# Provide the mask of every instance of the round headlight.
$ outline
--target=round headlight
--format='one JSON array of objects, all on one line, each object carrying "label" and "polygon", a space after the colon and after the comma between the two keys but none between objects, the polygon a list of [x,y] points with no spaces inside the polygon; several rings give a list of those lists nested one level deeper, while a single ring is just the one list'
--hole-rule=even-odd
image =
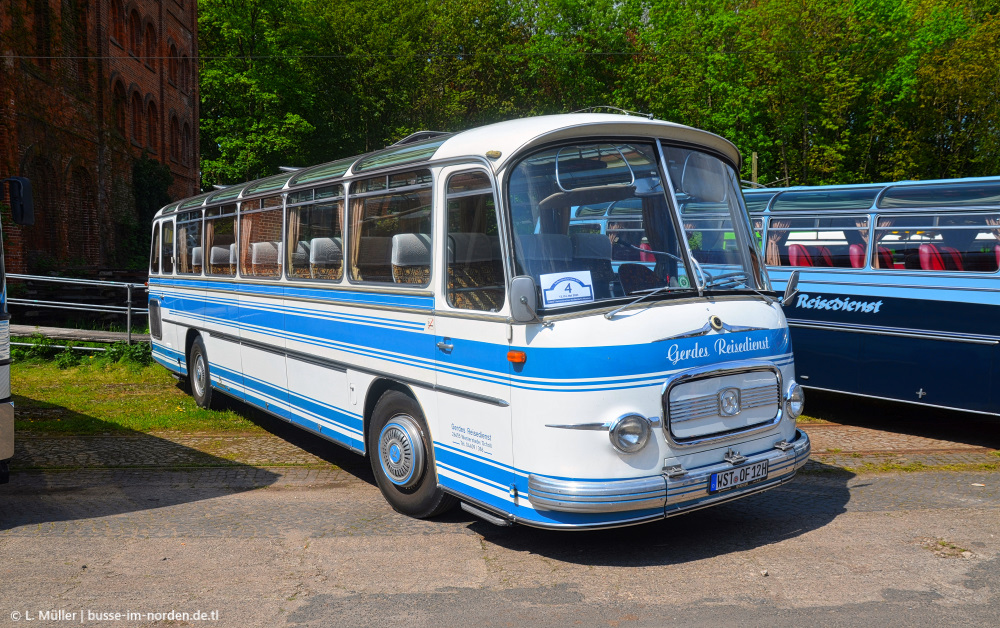
[{"label": "round headlight", "polygon": [[618,418],[611,426],[609,432],[611,443],[618,451],[629,454],[638,452],[647,444],[651,431],[650,421],[641,415],[629,414]]},{"label": "round headlight", "polygon": [[788,388],[785,397],[785,407],[788,414],[792,419],[797,419],[802,413],[804,409],[804,392],[801,386],[793,381]]}]

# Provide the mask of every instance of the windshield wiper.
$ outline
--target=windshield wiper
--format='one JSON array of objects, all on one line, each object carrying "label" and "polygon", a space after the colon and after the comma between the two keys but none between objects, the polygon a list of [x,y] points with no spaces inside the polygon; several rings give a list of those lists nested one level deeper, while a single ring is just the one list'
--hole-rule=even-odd
[{"label": "windshield wiper", "polygon": [[713,288],[726,289],[735,288],[741,285],[760,296],[770,305],[776,301],[773,298],[759,291],[751,285],[748,274],[744,271],[736,271],[713,276],[706,272],[706,276],[705,289]]},{"label": "windshield wiper", "polygon": [[684,288],[677,286],[664,285],[660,287],[633,291],[629,294],[645,293],[638,298],[604,315],[607,320],[611,320],[616,314],[625,309],[640,302],[649,297],[662,292],[668,292],[672,290],[688,290],[691,288]]}]

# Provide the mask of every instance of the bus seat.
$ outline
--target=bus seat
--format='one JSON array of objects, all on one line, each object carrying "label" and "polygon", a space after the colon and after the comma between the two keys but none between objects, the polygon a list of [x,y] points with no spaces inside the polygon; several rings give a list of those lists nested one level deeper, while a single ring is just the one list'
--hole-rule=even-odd
[{"label": "bus seat", "polygon": [[878,254],[879,268],[891,269],[896,268],[893,259],[893,255],[891,251],[885,247],[879,246],[877,250]]},{"label": "bus seat", "polygon": [[611,264],[612,244],[605,234],[576,233],[571,236],[573,251],[573,266],[575,270],[583,269],[590,271],[594,292],[596,298],[606,298],[611,296],[612,284],[616,278]]},{"label": "bus seat", "polygon": [[358,279],[364,281],[393,282],[391,263],[392,238],[380,236],[365,236],[360,238],[359,249],[357,255],[357,269]]},{"label": "bus seat", "polygon": [[496,311],[503,305],[504,293],[502,259],[499,254],[499,238],[493,238],[481,233],[450,233],[448,239],[448,301],[455,308],[485,311]]},{"label": "bus seat", "polygon": [[657,278],[655,272],[647,266],[637,263],[624,263],[619,266],[618,273],[620,283],[626,295],[628,295],[636,291],[652,289],[659,287],[661,283]]},{"label": "bus seat", "polygon": [[192,271],[195,273],[200,273],[203,262],[203,250],[201,246],[197,247],[192,247]]},{"label": "bus seat", "polygon": [[865,248],[859,244],[851,244],[849,247],[849,254],[851,266],[853,268],[863,268],[865,264]]},{"label": "bus seat", "polygon": [[232,274],[230,258],[231,259],[230,247],[226,246],[212,246],[210,250],[209,261],[210,268],[209,269],[210,274],[218,274],[227,275]]},{"label": "bus seat", "polygon": [[789,260],[791,266],[811,267],[814,266],[812,256],[805,245],[798,244],[793,244],[788,247]]},{"label": "bus seat", "polygon": [[574,251],[569,235],[555,234],[528,234],[517,236],[524,266],[524,272],[533,276],[537,283],[541,275],[549,273],[569,271]]},{"label": "bus seat", "polygon": [[431,251],[431,240],[429,234],[402,233],[392,236],[391,245],[391,264],[392,276],[395,283],[422,284],[428,283],[430,275]]},{"label": "bus seat", "polygon": [[813,259],[817,262],[816,266],[833,267],[835,266],[832,255],[828,247],[820,245],[821,246],[811,247],[811,252],[813,255]]},{"label": "bus seat", "polygon": [[278,276],[280,273],[279,259],[281,254],[281,248],[279,243],[275,242],[255,242],[251,244],[251,273],[255,276]]},{"label": "bus seat", "polygon": [[1000,244],[996,245],[994,250],[996,258],[997,263],[997,267],[1000,268]]},{"label": "bus seat", "polygon": [[291,263],[288,269],[288,275],[293,277],[302,278],[310,278],[309,261],[310,241],[298,241],[292,254]]},{"label": "bus seat", "polygon": [[341,279],[343,254],[341,239],[337,238],[321,237],[310,240],[309,255],[309,272],[311,277],[318,279],[337,280]]},{"label": "bus seat", "polygon": [[940,248],[933,244],[929,243],[920,244],[919,251],[920,265],[923,270],[941,271],[946,270],[962,270],[961,259],[960,255],[957,250],[950,247],[941,246]]}]

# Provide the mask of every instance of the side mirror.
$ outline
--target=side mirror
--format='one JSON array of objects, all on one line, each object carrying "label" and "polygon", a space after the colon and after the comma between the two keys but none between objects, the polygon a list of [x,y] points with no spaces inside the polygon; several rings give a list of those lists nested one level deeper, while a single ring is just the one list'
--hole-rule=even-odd
[{"label": "side mirror", "polygon": [[34,225],[33,198],[30,180],[24,177],[12,177],[3,181],[3,183],[8,183],[9,194],[13,221],[17,224],[26,225]]},{"label": "side mirror", "polygon": [[799,280],[799,271],[796,270],[791,273],[787,282],[785,290],[781,300],[782,305],[791,301],[798,293],[797,285]]},{"label": "side mirror", "polygon": [[511,283],[511,311],[512,317],[516,322],[525,323],[538,322],[538,317],[536,312],[537,304],[537,296],[536,287],[533,278],[529,276],[516,276]]}]

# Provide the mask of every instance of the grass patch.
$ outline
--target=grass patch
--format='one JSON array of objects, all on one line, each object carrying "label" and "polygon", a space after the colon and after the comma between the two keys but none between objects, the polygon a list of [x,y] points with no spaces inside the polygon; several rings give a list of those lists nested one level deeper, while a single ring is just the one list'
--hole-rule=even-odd
[{"label": "grass patch", "polygon": [[78,364],[61,366],[55,362],[35,360],[14,363],[10,371],[16,411],[16,428],[19,432],[43,434],[100,434],[104,433],[174,431],[264,432],[257,425],[232,410],[205,410],[197,407],[192,397],[179,387],[175,379],[160,365],[144,366],[133,363],[111,361],[110,356],[82,355]]}]

